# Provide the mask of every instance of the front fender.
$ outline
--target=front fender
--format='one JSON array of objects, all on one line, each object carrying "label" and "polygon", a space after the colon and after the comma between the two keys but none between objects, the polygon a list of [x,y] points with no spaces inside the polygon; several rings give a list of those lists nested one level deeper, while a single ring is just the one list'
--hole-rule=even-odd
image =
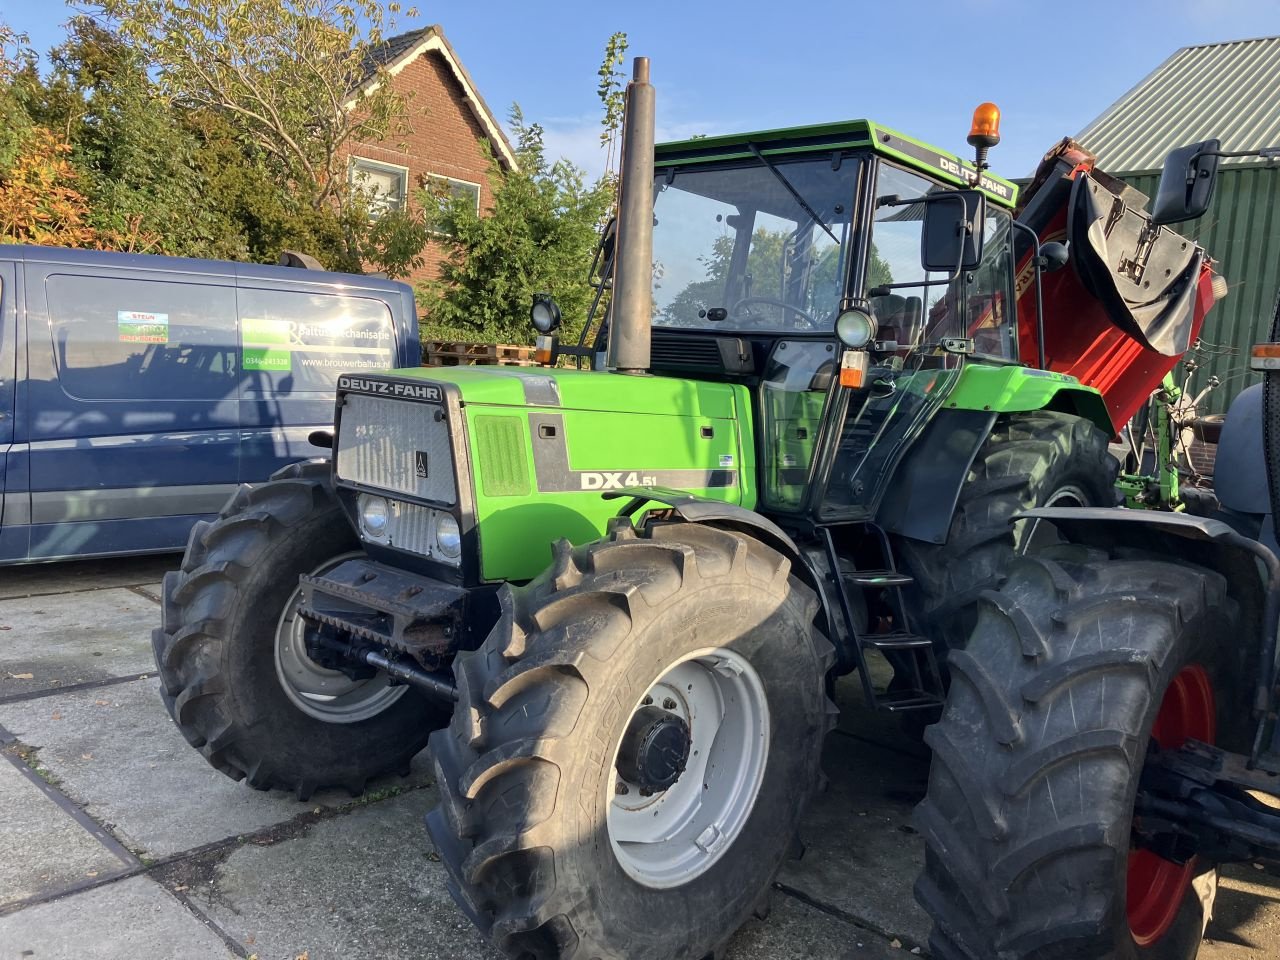
[{"label": "front fender", "polygon": [[987,411],[998,413],[1026,412],[1044,410],[1067,413],[1089,420],[1112,438],[1117,432],[1100,391],[1064,374],[1012,365],[996,366],[969,364],[964,367],[957,383],[944,403],[944,409]]}]

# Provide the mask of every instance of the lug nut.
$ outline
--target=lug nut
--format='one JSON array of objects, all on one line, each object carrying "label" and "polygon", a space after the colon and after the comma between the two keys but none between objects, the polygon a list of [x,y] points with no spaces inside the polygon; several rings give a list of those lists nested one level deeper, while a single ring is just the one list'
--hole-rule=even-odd
[{"label": "lug nut", "polygon": [[662,705],[664,709],[671,711],[676,709],[677,705],[675,700],[669,697],[664,700]]},{"label": "lug nut", "polygon": [[642,706],[647,706],[652,705],[653,701],[652,697],[646,695],[642,701]]},{"label": "lug nut", "polygon": [[615,787],[615,794],[621,796],[629,795],[629,788],[623,781],[618,781]]}]

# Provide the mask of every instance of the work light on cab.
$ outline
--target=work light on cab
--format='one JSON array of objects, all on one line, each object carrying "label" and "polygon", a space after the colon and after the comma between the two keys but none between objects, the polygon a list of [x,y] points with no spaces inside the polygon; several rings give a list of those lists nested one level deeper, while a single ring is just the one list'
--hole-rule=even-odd
[{"label": "work light on cab", "polygon": [[966,141],[976,149],[975,166],[980,172],[988,167],[986,158],[988,150],[1000,142],[999,126],[1001,113],[997,105],[985,101],[974,110],[971,128]]}]

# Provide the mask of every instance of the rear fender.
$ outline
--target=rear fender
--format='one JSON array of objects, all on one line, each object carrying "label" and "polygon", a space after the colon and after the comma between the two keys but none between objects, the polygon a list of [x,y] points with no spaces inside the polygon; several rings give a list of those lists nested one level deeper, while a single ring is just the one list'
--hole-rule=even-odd
[{"label": "rear fender", "polygon": [[[1241,535],[1221,521],[1178,513],[1110,508],[1050,508],[1031,509],[1015,516],[1050,522],[1067,541],[1106,550],[1136,550],[1213,570],[1225,577],[1229,596],[1238,604],[1240,615],[1240,644],[1233,650],[1225,650],[1220,653],[1223,675],[1235,689],[1218,692],[1221,703],[1251,705],[1254,718],[1273,717],[1276,709],[1277,650],[1276,645],[1277,620],[1280,616],[1280,560],[1265,546]],[[1250,753],[1259,739],[1251,736],[1242,708],[1238,717],[1230,716],[1221,746],[1231,750]]]}]

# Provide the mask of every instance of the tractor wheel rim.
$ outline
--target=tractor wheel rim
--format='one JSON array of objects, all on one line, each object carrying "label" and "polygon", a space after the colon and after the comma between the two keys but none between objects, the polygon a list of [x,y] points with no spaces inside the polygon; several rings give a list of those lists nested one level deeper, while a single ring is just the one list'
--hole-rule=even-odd
[{"label": "tractor wheel rim", "polygon": [[[1150,850],[1135,848],[1129,851],[1126,882],[1126,912],[1132,938],[1140,946],[1150,946],[1165,936],[1171,928],[1198,869],[1195,857],[1181,865],[1162,858]],[[1171,682],[1161,703],[1151,735],[1160,749],[1177,749],[1190,738],[1211,744],[1215,738],[1215,704],[1212,683],[1206,671],[1197,664],[1182,668]]]},{"label": "tractor wheel rim", "polygon": [[[342,724],[356,723],[377,716],[400,699],[409,688],[404,685],[392,685],[390,676],[380,670],[373,678],[354,680],[340,672],[322,667],[307,655],[305,640],[306,622],[297,614],[303,594],[300,584],[290,595],[277,622],[274,645],[276,673],[282,689],[293,705],[309,716],[327,723]],[[320,576],[349,559],[364,555],[357,551],[338,556],[318,566],[310,575]]]},{"label": "tractor wheel rim", "polygon": [[633,709],[632,715],[658,707],[670,713],[673,726],[684,725],[688,731],[686,762],[676,781],[664,790],[646,790],[617,772],[625,735],[618,738],[607,788],[607,830],[615,858],[629,877],[646,887],[664,889],[686,884],[708,870],[734,844],[750,816],[764,776],[770,741],[770,720],[767,698],[758,673],[743,656],[725,648],[694,651],[667,667]]}]

